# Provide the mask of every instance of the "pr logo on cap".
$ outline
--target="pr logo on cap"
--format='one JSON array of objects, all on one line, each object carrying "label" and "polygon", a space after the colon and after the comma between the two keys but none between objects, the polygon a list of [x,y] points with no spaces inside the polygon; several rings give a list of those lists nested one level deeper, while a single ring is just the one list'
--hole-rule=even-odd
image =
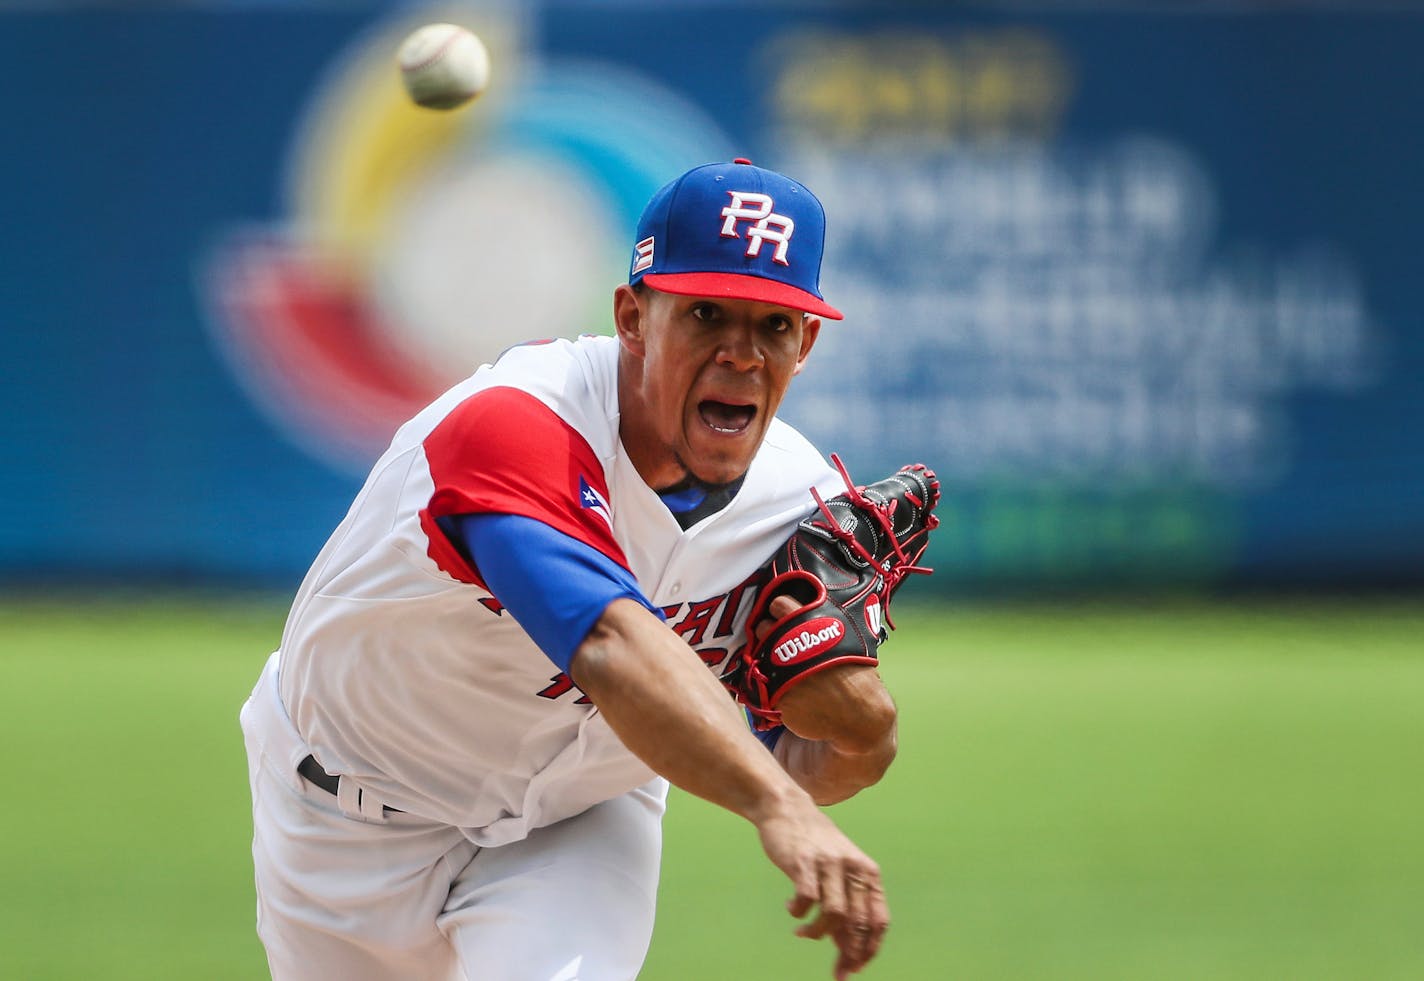
[{"label": "pr logo on cap", "polygon": [[737,221],[744,220],[757,222],[746,231],[749,242],[745,254],[750,257],[758,256],[763,240],[768,238],[777,243],[773,260],[784,265],[790,264],[786,257],[789,244],[795,225],[791,218],[773,212],[774,202],[769,195],[752,192],[728,190],[732,203],[722,209],[721,214],[724,219],[720,234],[725,237],[739,237],[736,228]]},{"label": "pr logo on cap", "polygon": [[694,168],[663,187],[651,199],[639,221],[630,268],[629,283],[643,282],[655,289],[675,294],[751,300],[778,305],[832,319],[842,319],[842,313],[824,301],[818,285],[825,234],[825,215],[820,202],[805,186],[779,173],[752,165],[742,158],[730,164],[716,163]]}]

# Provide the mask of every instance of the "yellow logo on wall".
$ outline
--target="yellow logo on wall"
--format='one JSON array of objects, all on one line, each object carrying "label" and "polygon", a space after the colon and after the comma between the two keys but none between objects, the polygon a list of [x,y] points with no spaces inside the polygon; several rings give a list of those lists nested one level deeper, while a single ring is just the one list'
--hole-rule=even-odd
[{"label": "yellow logo on wall", "polygon": [[[285,179],[285,214],[276,222],[226,230],[205,263],[202,287],[211,308],[210,323],[239,380],[277,426],[316,457],[341,468],[362,473],[400,424],[449,386],[510,345],[531,338],[607,331],[613,287],[625,277],[638,213],[655,189],[690,166],[734,155],[729,141],[702,111],[644,76],[607,63],[539,58],[524,23],[509,13],[443,8],[405,14],[356,39],[337,60],[297,121],[286,161],[273,163]],[[468,108],[446,113],[417,108],[404,95],[395,65],[395,49],[411,27],[434,19],[462,23],[476,31],[489,46],[493,70],[489,90]]]}]

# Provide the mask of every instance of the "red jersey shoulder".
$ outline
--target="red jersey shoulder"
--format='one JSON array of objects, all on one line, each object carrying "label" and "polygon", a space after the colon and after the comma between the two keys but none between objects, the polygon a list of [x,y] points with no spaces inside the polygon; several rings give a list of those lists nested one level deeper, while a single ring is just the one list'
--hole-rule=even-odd
[{"label": "red jersey shoulder", "polygon": [[471,513],[517,514],[533,518],[595,548],[626,568],[628,561],[614,538],[604,468],[585,437],[539,398],[519,389],[493,386],[467,397],[436,425],[422,443],[434,487],[429,503],[419,516],[430,545],[429,553],[443,571],[460,580],[483,584],[477,573],[440,532],[436,518]]}]

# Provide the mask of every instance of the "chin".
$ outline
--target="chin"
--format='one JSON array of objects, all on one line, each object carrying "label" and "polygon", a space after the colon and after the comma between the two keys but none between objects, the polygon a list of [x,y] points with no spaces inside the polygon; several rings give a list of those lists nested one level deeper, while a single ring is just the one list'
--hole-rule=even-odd
[{"label": "chin", "polygon": [[720,457],[714,458],[704,456],[692,459],[687,467],[689,473],[698,480],[708,484],[718,485],[732,482],[743,476],[750,467],[750,459]]},{"label": "chin", "polygon": [[703,439],[691,438],[684,445],[684,454],[680,455],[680,460],[687,472],[700,481],[710,484],[726,484],[741,478],[748,470],[765,436],[764,430],[754,427],[734,438],[708,437]]}]

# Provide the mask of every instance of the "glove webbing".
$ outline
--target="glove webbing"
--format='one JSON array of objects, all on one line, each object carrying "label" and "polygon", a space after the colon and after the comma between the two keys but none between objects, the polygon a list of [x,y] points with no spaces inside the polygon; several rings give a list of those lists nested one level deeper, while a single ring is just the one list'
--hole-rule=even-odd
[{"label": "glove webbing", "polygon": [[[825,523],[813,522],[813,526],[828,532],[853,554],[869,565],[877,565],[883,576],[883,587],[875,592],[881,600],[883,617],[892,630],[895,626],[890,616],[888,599],[908,574],[933,574],[930,568],[914,565],[914,561],[924,552],[923,547],[913,559],[906,554],[894,530],[893,515],[900,501],[893,499],[883,504],[875,502],[864,496],[864,486],[855,485],[840,457],[834,452],[829,457],[847,485],[847,496],[853,504],[873,515],[890,543],[895,561],[889,556],[878,562],[875,556],[838,522],[815,487],[811,487],[811,493],[825,519]],[[940,524],[938,516],[932,513],[926,516],[925,530],[932,530]],[[904,495],[918,507],[924,507],[924,502],[907,490]]]}]

